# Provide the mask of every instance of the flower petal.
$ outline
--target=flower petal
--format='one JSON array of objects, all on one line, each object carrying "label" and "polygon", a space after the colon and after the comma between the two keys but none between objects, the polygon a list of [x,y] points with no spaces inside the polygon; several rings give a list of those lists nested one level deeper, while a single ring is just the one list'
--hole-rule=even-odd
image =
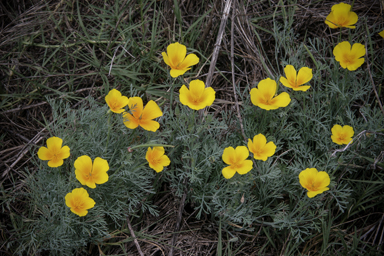
[{"label": "flower petal", "polygon": [[295,69],[292,65],[287,65],[284,69],[285,74],[287,79],[290,86],[286,86],[292,88],[299,86],[298,85],[300,84],[296,84],[297,78],[297,73]]},{"label": "flower petal", "polygon": [[47,143],[47,147],[51,152],[56,153],[61,149],[63,140],[61,138],[55,137],[51,137],[45,142]]},{"label": "flower petal", "polygon": [[175,78],[179,76],[184,74],[187,71],[191,69],[192,68],[187,68],[183,69],[171,69],[170,74],[173,78]]},{"label": "flower petal", "polygon": [[270,101],[270,104],[277,108],[282,107],[286,107],[291,101],[291,99],[288,93],[284,92],[283,92],[277,96]]},{"label": "flower petal", "polygon": [[346,66],[349,71],[354,71],[358,68],[363,64],[365,60],[364,58],[359,58],[361,59],[358,59],[351,64]]},{"label": "flower petal", "polygon": [[300,86],[296,88],[291,88],[295,91],[306,91],[312,86]]},{"label": "flower petal", "polygon": [[325,171],[321,171],[317,173],[316,179],[314,183],[315,187],[317,187],[318,190],[321,190],[328,186],[329,186],[330,182],[330,178],[328,174],[329,173],[323,172]]},{"label": "flower petal", "polygon": [[199,58],[194,54],[190,54],[188,55],[187,55],[180,65],[179,64],[178,69],[184,69],[194,65],[198,64],[199,60]]},{"label": "flower petal", "polygon": [[[92,171],[92,160],[89,156],[85,155],[84,155],[77,158],[74,163],[75,170],[75,174],[78,181],[83,185],[88,185],[89,177]],[[96,186],[93,184],[90,185],[94,188]]]},{"label": "flower petal", "polygon": [[205,89],[205,85],[203,81],[199,80],[192,80],[189,85],[189,89],[190,93],[195,100],[201,99],[200,98],[203,94]]},{"label": "flower petal", "polygon": [[313,78],[312,69],[311,69],[307,67],[303,67],[299,70],[297,78],[297,85],[300,86],[305,84],[311,80]]},{"label": "flower petal", "polygon": [[236,164],[240,164],[241,163],[246,159],[249,157],[249,151],[247,147],[245,146],[237,146],[235,150],[235,158],[234,160]]},{"label": "flower petal", "polygon": [[171,66],[171,64],[167,54],[164,52],[160,53],[162,54],[164,62],[169,66]]},{"label": "flower petal", "polygon": [[109,170],[109,166],[107,161],[106,160],[99,157],[96,157],[93,163],[92,175],[92,179],[94,183],[98,184],[102,184],[108,181],[109,178],[107,172]]},{"label": "flower petal", "polygon": [[59,158],[53,158],[49,161],[48,162],[48,166],[52,168],[55,168],[60,166],[63,165],[63,161],[64,163],[63,159]]},{"label": "flower petal", "polygon": [[270,157],[274,155],[276,150],[276,146],[273,141],[269,142],[264,146],[263,151],[264,158],[261,160],[266,161],[268,157]]},{"label": "flower petal", "polygon": [[311,190],[311,186],[316,177],[318,172],[316,168],[308,168],[300,172],[299,177],[299,181],[302,187],[303,187],[309,190],[310,188]]},{"label": "flower petal", "polygon": [[236,171],[241,175],[248,173],[252,168],[253,166],[253,162],[250,160],[244,160],[242,164],[237,166]]},{"label": "flower petal", "polygon": [[129,105],[128,105],[131,112],[133,116],[137,119],[139,119],[141,117],[143,109],[143,102],[141,98],[139,97],[131,97],[129,100]]},{"label": "flower petal", "polygon": [[233,166],[229,166],[222,169],[222,173],[224,177],[224,178],[229,179],[233,177],[236,172],[236,170],[231,167]]},{"label": "flower petal", "polygon": [[235,149],[232,147],[229,147],[225,148],[223,152],[222,157],[223,162],[229,165],[231,165],[235,163],[236,163],[235,158]]},{"label": "flower petal", "polygon": [[145,106],[141,116],[141,121],[151,120],[156,118],[162,116],[163,114],[160,108],[155,101],[151,100]]},{"label": "flower petal", "polygon": [[323,193],[325,191],[329,190],[329,189],[327,186],[326,188],[315,191],[309,191],[307,192],[307,196],[310,198],[312,198],[317,195]]},{"label": "flower petal", "polygon": [[179,96],[180,102],[184,105],[189,106],[190,103],[191,105],[190,98],[190,92],[188,88],[184,85],[183,84],[179,91]]},{"label": "flower petal", "polygon": [[156,132],[159,129],[160,125],[157,121],[149,120],[141,120],[140,122],[140,126],[144,129],[148,131]]},{"label": "flower petal", "polygon": [[123,122],[126,127],[130,129],[134,129],[138,127],[139,125],[138,119],[135,118],[135,117],[130,114],[126,112],[124,113],[123,114]]},{"label": "flower petal", "polygon": [[186,46],[182,45],[177,42],[176,43],[170,44],[167,48],[167,53],[169,62],[172,69],[176,69],[182,63],[185,58],[186,54]]},{"label": "flower petal", "polygon": [[344,125],[342,129],[347,135],[349,137],[353,137],[354,133],[354,131],[352,127],[348,125]]},{"label": "flower petal", "polygon": [[52,155],[49,149],[43,146],[41,147],[40,147],[37,153],[39,159],[44,160],[50,160],[52,157]]}]

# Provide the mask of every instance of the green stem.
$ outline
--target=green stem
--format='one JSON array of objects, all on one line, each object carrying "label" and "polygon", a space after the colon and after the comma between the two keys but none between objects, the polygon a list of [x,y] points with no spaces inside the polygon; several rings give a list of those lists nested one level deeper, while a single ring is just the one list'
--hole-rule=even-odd
[{"label": "green stem", "polygon": [[107,137],[106,148],[106,152],[108,147],[110,137],[111,127],[111,116],[112,114],[110,110],[108,112],[108,132]]}]

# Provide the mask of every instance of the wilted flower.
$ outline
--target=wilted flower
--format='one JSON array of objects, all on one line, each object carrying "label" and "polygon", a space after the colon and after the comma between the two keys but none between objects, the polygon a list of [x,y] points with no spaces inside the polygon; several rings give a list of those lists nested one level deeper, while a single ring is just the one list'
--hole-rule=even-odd
[{"label": "wilted flower", "polygon": [[353,29],[355,28],[354,24],[358,21],[358,17],[356,13],[351,11],[351,5],[343,3],[339,3],[332,6],[331,12],[326,18],[325,22],[330,28],[335,29],[333,28],[345,27]]},{"label": "wilted flower", "polygon": [[289,94],[285,92],[283,92],[279,95],[275,97],[277,90],[277,85],[275,81],[269,78],[259,81],[258,88],[251,89],[250,93],[251,97],[251,101],[254,105],[266,110],[272,110],[276,109],[280,107],[285,107],[289,104],[291,100]]},{"label": "wilted flower", "polygon": [[213,88],[211,87],[205,88],[205,85],[203,81],[199,80],[192,80],[189,85],[189,89],[184,85],[183,84],[179,91],[180,93],[179,98],[180,96],[180,102],[184,105],[186,105],[192,109],[197,110],[199,110],[211,105],[214,102],[215,98],[215,92]]},{"label": "wilted flower", "polygon": [[148,162],[150,167],[156,171],[156,172],[160,172],[163,170],[164,166],[168,166],[170,163],[170,159],[164,154],[165,152],[164,147],[153,147],[153,149],[149,147],[146,153],[146,159]]},{"label": "wilted flower", "polygon": [[139,97],[133,97],[129,99],[129,107],[133,115],[127,112],[123,113],[123,119],[125,126],[130,129],[134,129],[140,126],[144,129],[149,131],[153,131],[153,132],[157,131],[160,126],[160,124],[152,119],[162,116],[163,114],[156,102],[151,99],[143,109],[143,100]]},{"label": "wilted flower", "polygon": [[55,137],[50,137],[47,141],[47,147],[40,147],[37,153],[39,159],[44,160],[49,160],[48,162],[48,166],[51,167],[58,167],[62,165],[63,165],[63,159],[69,158],[70,154],[70,148],[67,146],[62,147],[63,140],[61,138]]},{"label": "wilted flower", "polygon": [[318,172],[319,171],[315,168],[308,168],[304,170],[299,174],[299,179],[300,183],[304,188],[308,190],[307,195],[309,198],[313,198],[315,196],[324,192],[325,191],[329,190],[329,188],[327,187],[330,183],[330,178],[328,174],[326,172],[322,171]]},{"label": "wilted flower", "polygon": [[96,157],[93,163],[91,158],[86,155],[78,157],[74,163],[76,177],[82,185],[86,185],[91,188],[96,188],[96,184],[102,184],[108,181],[109,178],[107,172],[109,170],[109,166],[107,161],[99,157]]},{"label": "wilted flower", "polygon": [[163,58],[165,63],[169,66],[171,67],[171,69],[170,73],[173,78],[175,78],[179,76],[184,74],[184,73],[192,68],[188,67],[195,65],[199,62],[199,58],[194,54],[190,54],[186,56],[186,46],[182,45],[177,42],[176,43],[170,44],[167,48],[167,53],[163,52],[162,53]]},{"label": "wilted flower", "polygon": [[381,37],[383,37],[384,38],[384,30],[378,33]]},{"label": "wilted flower", "polygon": [[284,70],[286,77],[282,77],[281,76],[280,81],[283,85],[296,91],[306,91],[311,87],[307,85],[303,85],[305,84],[311,80],[313,76],[312,73],[312,69],[308,68],[309,67],[304,67],[299,70],[298,75],[295,69],[292,65],[287,65],[284,69]]},{"label": "wilted flower", "polygon": [[127,104],[128,105],[129,100],[126,96],[122,96],[120,91],[116,90],[117,89],[113,89],[105,96],[105,100],[110,108],[111,111],[115,113],[121,113],[125,111],[124,108]]},{"label": "wilted flower", "polygon": [[268,157],[270,157],[275,153],[276,147],[276,146],[272,141],[267,143],[266,137],[262,134],[259,134],[254,136],[253,141],[250,139],[248,139],[248,147],[249,151],[253,153],[255,159],[260,160],[266,161]]},{"label": "wilted flower", "polygon": [[83,188],[74,188],[71,193],[69,193],[65,196],[65,200],[66,204],[70,209],[72,212],[80,216],[80,217],[83,216],[87,215],[88,211],[87,210],[94,207],[95,203],[95,201],[91,198],[89,196],[88,192]]},{"label": "wilted flower", "polygon": [[340,145],[347,144],[351,142],[352,144],[352,138],[354,134],[354,131],[352,127],[348,125],[343,126],[343,127],[337,124],[333,126],[331,130],[332,134],[331,138],[333,142]]},{"label": "wilted flower", "polygon": [[351,71],[353,71],[360,67],[364,62],[365,58],[360,58],[365,55],[366,51],[364,45],[360,44],[361,43],[356,43],[351,47],[350,43],[347,41],[345,41],[340,43],[335,47],[333,51],[333,55],[334,55],[336,60],[340,63],[341,67],[345,69],[346,68]]},{"label": "wilted flower", "polygon": [[249,157],[249,153],[248,149],[244,146],[239,146],[234,149],[233,147],[229,147],[225,148],[222,156],[222,160],[230,166],[228,166],[222,169],[222,173],[225,178],[228,179],[232,178],[236,172],[237,172],[242,175],[247,173],[252,169],[253,163],[251,160],[245,160]]}]

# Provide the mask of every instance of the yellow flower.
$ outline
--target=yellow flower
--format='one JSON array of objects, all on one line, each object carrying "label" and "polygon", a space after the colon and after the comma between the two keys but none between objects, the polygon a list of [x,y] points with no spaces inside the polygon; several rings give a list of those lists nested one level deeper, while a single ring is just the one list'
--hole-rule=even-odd
[{"label": "yellow flower", "polygon": [[47,141],[47,147],[40,147],[37,153],[39,159],[44,160],[49,160],[48,162],[48,166],[51,167],[58,167],[62,165],[63,165],[63,159],[69,158],[70,154],[70,148],[67,146],[62,147],[63,140],[61,138],[55,137],[50,137]]},{"label": "yellow flower", "polygon": [[300,183],[304,188],[308,190],[307,195],[309,198],[313,198],[315,196],[324,192],[325,191],[329,190],[329,188],[327,187],[330,183],[330,178],[328,174],[326,172],[322,171],[318,172],[319,171],[315,168],[308,168],[304,170],[299,174],[299,179]]},{"label": "yellow flower", "polygon": [[228,179],[232,178],[237,171],[240,175],[242,175],[247,173],[252,169],[253,163],[251,160],[245,160],[249,157],[249,153],[248,149],[244,146],[239,146],[234,149],[233,147],[229,147],[225,148],[222,156],[222,160],[230,166],[228,166],[222,169],[222,173],[225,178]]},{"label": "yellow flower", "polygon": [[91,198],[89,196],[88,192],[83,188],[75,188],[77,189],[73,189],[71,193],[69,193],[65,196],[65,200],[66,204],[70,209],[72,212],[80,216],[80,217],[83,216],[87,215],[88,211],[87,210],[94,207],[95,203],[95,201]]},{"label": "yellow flower", "polygon": [[307,85],[303,86],[301,85],[303,85],[311,80],[313,76],[312,73],[312,69],[308,68],[309,67],[304,67],[299,70],[298,75],[295,69],[292,65],[287,65],[284,69],[284,70],[286,77],[282,77],[281,76],[280,81],[283,85],[296,91],[306,91],[311,87]]},{"label": "yellow flower", "polygon": [[337,124],[333,126],[331,130],[332,134],[331,138],[333,142],[340,145],[347,144],[351,142],[352,144],[352,138],[354,134],[354,131],[352,127],[348,125],[343,126],[343,127]]},{"label": "yellow flower", "polygon": [[107,161],[99,157],[96,157],[93,163],[91,158],[86,155],[78,157],[74,163],[76,177],[82,185],[86,185],[91,188],[96,188],[96,184],[102,184],[108,181],[109,178],[107,172],[109,170],[109,166]]},{"label": "yellow flower", "polygon": [[381,37],[383,37],[384,38],[384,30],[378,33]]},{"label": "yellow flower", "polygon": [[213,88],[211,87],[205,88],[205,85],[203,81],[199,80],[192,80],[189,86],[189,90],[184,84],[180,89],[180,93],[179,98],[180,96],[180,102],[184,105],[186,105],[192,109],[197,110],[199,110],[211,105],[214,102],[215,98],[215,92]]},{"label": "yellow flower", "polygon": [[339,3],[332,6],[331,12],[326,18],[325,22],[330,28],[335,29],[333,28],[345,27],[353,29],[355,28],[354,24],[358,21],[358,17],[356,13],[355,12],[351,12],[351,5],[343,3]]},{"label": "yellow flower", "polygon": [[167,48],[167,53],[163,52],[162,53],[163,58],[165,63],[169,66],[171,67],[171,69],[170,73],[173,78],[175,78],[179,76],[184,74],[184,73],[192,68],[188,67],[195,65],[199,62],[199,58],[194,54],[190,54],[186,56],[186,46],[182,45],[177,42],[176,43],[170,44]]},{"label": "yellow flower", "polygon": [[160,172],[163,170],[164,166],[168,166],[170,163],[170,159],[164,154],[165,152],[164,147],[153,147],[153,149],[149,147],[146,153],[146,159],[148,162],[150,167],[156,171],[156,172]]},{"label": "yellow flower", "polygon": [[259,134],[254,136],[253,141],[250,139],[248,139],[248,147],[249,151],[253,153],[255,159],[260,160],[266,161],[268,157],[270,157],[275,153],[276,147],[276,146],[272,141],[267,143],[266,137],[262,134]]},{"label": "yellow flower", "polygon": [[163,114],[158,105],[151,99],[143,109],[143,100],[139,97],[133,97],[129,99],[129,107],[132,113],[132,115],[129,113],[123,113],[123,118],[125,126],[130,129],[134,129],[140,126],[144,129],[149,131],[153,131],[153,132],[157,131],[160,126],[160,124],[152,119],[162,116]]},{"label": "yellow flower", "polygon": [[283,91],[279,96],[274,97],[276,93],[277,89],[277,85],[275,81],[269,78],[259,81],[258,88],[251,89],[250,93],[251,97],[251,101],[254,105],[266,110],[272,110],[276,109],[280,107],[285,107],[289,104],[291,100],[289,94]]},{"label": "yellow flower", "polygon": [[110,108],[111,111],[115,113],[120,113],[124,112],[124,107],[129,104],[129,100],[126,96],[122,96],[120,92],[121,91],[115,90],[117,89],[112,89],[105,98],[105,100]]},{"label": "yellow flower", "polygon": [[333,51],[333,55],[334,55],[336,60],[340,63],[341,67],[345,69],[346,68],[351,71],[353,71],[360,67],[364,62],[365,58],[360,58],[365,55],[366,51],[364,45],[360,44],[361,43],[356,43],[351,47],[350,43],[347,41],[345,41],[340,43],[335,47]]}]

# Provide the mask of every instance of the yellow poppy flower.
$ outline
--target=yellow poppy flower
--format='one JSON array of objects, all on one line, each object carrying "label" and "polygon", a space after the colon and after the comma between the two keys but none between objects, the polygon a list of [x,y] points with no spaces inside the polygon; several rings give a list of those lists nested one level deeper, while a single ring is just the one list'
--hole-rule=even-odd
[{"label": "yellow poppy flower", "polygon": [[255,159],[259,160],[266,161],[268,157],[270,157],[275,153],[276,147],[276,146],[272,141],[267,143],[266,137],[262,134],[259,134],[254,136],[253,141],[250,139],[248,139],[248,147],[249,151],[253,153]]},{"label": "yellow poppy flower", "polygon": [[48,166],[51,167],[58,167],[62,165],[63,165],[63,159],[69,158],[70,154],[70,148],[67,146],[62,147],[63,140],[60,138],[56,137],[52,137],[48,139],[47,140],[47,147],[40,147],[37,153],[39,159],[44,160],[49,160],[48,162]]},{"label": "yellow poppy flower", "polygon": [[326,172],[322,171],[318,172],[319,171],[315,168],[308,168],[304,170],[299,174],[299,179],[301,186],[308,190],[307,195],[309,198],[313,198],[315,196],[324,192],[325,191],[329,190],[329,188],[327,187],[330,183],[330,178],[328,174]]},{"label": "yellow poppy flower", "polygon": [[351,142],[352,144],[352,138],[354,134],[354,131],[352,127],[348,125],[343,126],[343,127],[337,124],[333,126],[331,130],[332,134],[331,138],[333,142],[340,145],[347,144]]},{"label": "yellow poppy flower", "polygon": [[102,184],[108,181],[109,178],[107,172],[109,170],[109,166],[107,161],[99,157],[96,157],[93,163],[91,158],[86,155],[78,157],[74,163],[76,177],[82,185],[86,185],[91,188],[96,188],[96,184]]},{"label": "yellow poppy flower", "polygon": [[360,67],[364,62],[365,58],[361,58],[366,54],[365,46],[359,43],[355,43],[352,47],[348,41],[345,41],[340,43],[335,47],[333,51],[333,55],[334,55],[336,60],[340,63],[341,67],[345,69],[346,68],[351,71],[353,71]]},{"label": "yellow poppy flower", "polygon": [[165,63],[169,66],[171,67],[171,69],[170,73],[173,78],[175,78],[179,76],[184,74],[184,73],[192,68],[188,67],[195,65],[199,62],[199,58],[194,54],[190,54],[186,56],[186,46],[182,45],[177,42],[176,43],[170,44],[167,48],[167,53],[163,52],[162,53],[163,58]]},{"label": "yellow poppy flower", "polygon": [[124,107],[128,105],[129,101],[129,100],[126,96],[122,96],[121,92],[115,89],[112,89],[105,98],[105,100],[107,103],[111,111],[115,113],[120,113],[124,112]]},{"label": "yellow poppy flower", "polygon": [[222,173],[225,178],[228,179],[232,178],[236,172],[242,175],[247,173],[251,170],[253,166],[253,162],[250,160],[245,160],[249,157],[249,153],[248,149],[244,146],[239,146],[234,149],[233,147],[229,147],[225,148],[223,152],[222,159],[228,166],[222,169]]},{"label": "yellow poppy flower", "polygon": [[298,75],[295,69],[292,65],[287,65],[284,69],[284,70],[286,77],[282,77],[281,76],[280,81],[283,85],[296,91],[306,91],[311,87],[307,85],[303,85],[305,84],[311,80],[313,76],[312,71],[313,70],[307,67],[304,67],[299,70]]},{"label": "yellow poppy flower", "polygon": [[126,127],[130,129],[134,129],[140,126],[144,129],[149,131],[153,131],[153,132],[157,131],[160,126],[160,124],[152,119],[162,116],[163,114],[158,105],[151,99],[143,109],[143,100],[139,97],[133,97],[129,99],[129,107],[132,113],[133,114],[127,113],[123,113],[123,120]]},{"label": "yellow poppy flower", "polygon": [[280,107],[285,107],[289,104],[291,100],[289,94],[285,92],[283,92],[279,95],[275,97],[277,89],[277,85],[275,81],[269,78],[259,81],[258,88],[251,89],[250,93],[251,97],[251,101],[254,105],[266,110],[272,110],[276,109]]},{"label": "yellow poppy flower", "polygon": [[378,33],[381,37],[383,37],[384,38],[384,30]]},{"label": "yellow poppy flower", "polygon": [[162,171],[164,167],[164,166],[168,166],[170,163],[170,159],[164,154],[165,152],[164,147],[153,147],[153,149],[149,147],[146,153],[146,159],[148,162],[150,167],[156,171],[157,173]]},{"label": "yellow poppy flower", "polygon": [[180,92],[179,99],[180,97],[180,101],[183,105],[187,105],[190,108],[195,110],[199,110],[211,105],[214,102],[215,98],[215,92],[213,88],[211,87],[205,88],[205,85],[203,81],[199,80],[192,80],[189,85],[189,89],[184,85],[183,84],[179,91]]},{"label": "yellow poppy flower", "polygon": [[91,198],[89,196],[88,192],[83,188],[75,188],[69,193],[65,196],[65,200],[66,204],[70,209],[72,212],[80,216],[80,217],[83,216],[87,215],[88,211],[87,210],[94,207],[95,203],[95,201]]},{"label": "yellow poppy flower", "polygon": [[353,29],[357,27],[353,26],[358,20],[358,17],[356,13],[351,11],[351,5],[343,3],[339,3],[332,6],[331,12],[326,18],[325,22],[329,27],[333,29],[341,27],[345,27]]}]

